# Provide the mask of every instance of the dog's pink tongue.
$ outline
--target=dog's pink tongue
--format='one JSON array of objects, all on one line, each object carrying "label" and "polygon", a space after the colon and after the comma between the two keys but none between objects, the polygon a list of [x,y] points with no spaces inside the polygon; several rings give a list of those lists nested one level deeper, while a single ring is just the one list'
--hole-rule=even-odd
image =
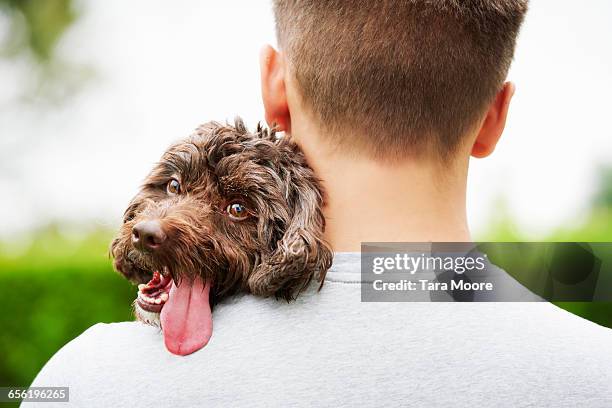
[{"label": "dog's pink tongue", "polygon": [[166,347],[171,353],[179,355],[188,355],[204,347],[208,342],[212,334],[212,316],[209,301],[210,283],[204,284],[201,278],[196,278],[192,283],[184,279],[177,287],[173,281],[168,300],[161,310],[160,321]]}]

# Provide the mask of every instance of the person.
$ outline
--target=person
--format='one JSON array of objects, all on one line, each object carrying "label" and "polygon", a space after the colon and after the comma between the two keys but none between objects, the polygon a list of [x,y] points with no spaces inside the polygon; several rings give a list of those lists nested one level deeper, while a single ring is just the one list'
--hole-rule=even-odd
[{"label": "person", "polygon": [[463,242],[471,239],[466,219],[466,184],[470,157],[482,158],[492,153],[503,132],[515,86],[505,81],[527,5],[527,0],[408,0],[388,0],[374,3],[362,0],[274,0],[279,50],[266,45],[261,52],[261,82],[266,121],[297,141],[326,190],[326,238],[335,252],[334,263],[320,291],[313,286],[292,303],[241,295],[220,304],[215,309],[215,332],[208,346],[184,358],[167,353],[158,329],[133,322],[97,324],[60,350],[37,376],[32,386],[69,386],[71,401],[78,406],[439,406],[612,407],[612,332],[546,303],[360,302],[360,243],[365,242]]}]

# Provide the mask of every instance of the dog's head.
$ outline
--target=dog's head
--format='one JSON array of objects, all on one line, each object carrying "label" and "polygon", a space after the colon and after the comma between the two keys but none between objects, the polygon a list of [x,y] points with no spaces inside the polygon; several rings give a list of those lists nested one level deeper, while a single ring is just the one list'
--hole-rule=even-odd
[{"label": "dog's head", "polygon": [[150,280],[153,271],[161,271],[163,282],[200,279],[211,286],[211,298],[215,300],[239,291],[291,300],[315,278],[322,282],[332,258],[331,250],[323,240],[324,220],[322,213],[323,196],[318,182],[297,146],[285,138],[277,139],[274,133],[258,126],[256,133],[249,133],[242,121],[237,119],[234,127],[211,122],[199,127],[194,134],[170,147],[146,179],[142,187],[125,212],[123,226],[111,246],[115,268],[132,281],[143,283]]}]

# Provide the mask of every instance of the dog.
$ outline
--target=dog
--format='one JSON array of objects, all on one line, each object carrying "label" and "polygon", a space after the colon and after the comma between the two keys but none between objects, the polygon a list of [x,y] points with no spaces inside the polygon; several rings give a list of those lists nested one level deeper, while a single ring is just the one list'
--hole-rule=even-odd
[{"label": "dog", "polygon": [[202,125],[189,137],[171,146],[155,166],[125,212],[122,226],[110,249],[116,270],[132,281],[140,284],[134,307],[137,318],[144,322],[161,326],[167,349],[174,354],[185,355],[204,347],[212,334],[211,307],[224,298],[242,292],[292,301],[314,280],[318,281],[320,289],[332,261],[332,251],[323,238],[325,223],[322,211],[324,195],[321,185],[297,144],[286,137],[278,137],[275,131],[258,125],[254,133],[249,132],[241,119],[237,117],[233,125],[210,122]]}]

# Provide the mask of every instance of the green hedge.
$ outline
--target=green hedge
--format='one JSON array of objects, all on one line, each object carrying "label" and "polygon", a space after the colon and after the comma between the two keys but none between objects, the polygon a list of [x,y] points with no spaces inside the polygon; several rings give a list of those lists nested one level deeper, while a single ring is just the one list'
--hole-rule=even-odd
[{"label": "green hedge", "polygon": [[28,386],[42,366],[59,348],[97,322],[112,322],[132,319],[130,306],[135,294],[135,288],[111,269],[111,263],[106,254],[109,233],[97,233],[77,241],[67,239],[55,232],[43,234],[30,244],[28,250],[15,256],[15,248],[0,250],[0,297],[4,309],[0,315],[0,349],[2,353],[0,360],[0,386]]}]

